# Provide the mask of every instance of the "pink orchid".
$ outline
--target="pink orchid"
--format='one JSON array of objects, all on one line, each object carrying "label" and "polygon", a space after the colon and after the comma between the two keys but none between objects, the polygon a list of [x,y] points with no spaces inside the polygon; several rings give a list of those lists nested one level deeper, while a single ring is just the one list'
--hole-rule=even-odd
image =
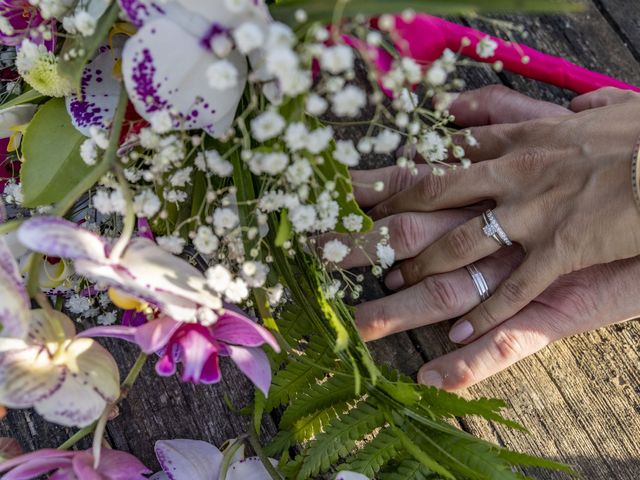
[{"label": "pink orchid", "polygon": [[100,464],[94,469],[94,458],[90,450],[82,451],[68,451],[53,449],[44,449],[25,454],[0,463],[0,473],[4,473],[2,480],[30,480],[54,471],[49,478],[57,480],[146,480],[145,474],[152,473],[139,460],[129,453],[107,449],[102,450]]},{"label": "pink orchid", "polygon": [[6,20],[6,27],[0,30],[0,44],[15,46],[20,44],[23,39],[32,37],[32,32],[37,34],[39,25],[48,23],[52,23],[51,20],[45,20],[40,13],[39,9],[31,4],[28,0],[0,0],[0,16]]},{"label": "pink orchid", "polygon": [[209,287],[203,274],[187,262],[163,250],[148,238],[135,238],[128,243],[121,254],[113,250],[110,244],[97,235],[69,221],[55,217],[37,217],[24,222],[17,232],[19,241],[28,248],[52,257],[59,257],[73,260],[76,272],[103,285],[111,288],[112,298],[124,296],[124,304],[131,298],[137,299],[137,304],[146,303],[156,308],[162,313],[178,321],[195,321],[199,315],[222,309],[222,302],[217,294]]},{"label": "pink orchid", "polygon": [[[219,478],[224,458],[223,454],[219,449],[207,442],[197,440],[181,439],[161,440],[155,443],[156,455],[163,471],[153,475],[149,480],[210,480]],[[271,477],[258,457],[251,457],[244,459],[244,448],[242,447],[235,454],[226,474],[225,480],[270,480]],[[277,461],[271,459],[272,464],[277,465]]]},{"label": "pink orchid", "polygon": [[219,356],[229,356],[238,367],[266,396],[271,382],[271,371],[269,361],[265,353],[259,347],[268,343],[276,352],[280,351],[279,345],[271,333],[245,316],[228,308],[218,318],[214,324],[207,326],[195,323],[180,323],[168,317],[162,317],[139,327],[115,326],[98,327],[86,330],[81,335],[91,337],[114,337],[137,343],[145,353],[163,352],[155,367],[159,375],[168,376],[175,374],[177,362],[183,363],[182,381],[210,384],[219,382],[221,378],[219,363]]}]

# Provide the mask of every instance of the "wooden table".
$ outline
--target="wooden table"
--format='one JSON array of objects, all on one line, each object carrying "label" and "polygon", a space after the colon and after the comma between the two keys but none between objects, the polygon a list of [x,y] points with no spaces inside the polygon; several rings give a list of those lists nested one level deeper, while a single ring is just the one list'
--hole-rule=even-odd
[{"label": "wooden table", "polygon": [[[557,459],[575,466],[586,480],[637,480],[640,475],[640,322],[634,321],[559,342],[462,394],[471,397],[491,396],[505,399],[510,406],[507,416],[525,425],[531,434],[512,431],[494,423],[470,419],[459,420],[460,427],[472,433],[510,448]],[[217,445],[246,431],[248,420],[226,408],[225,396],[239,408],[249,403],[252,390],[245,378],[225,362],[222,383],[217,386],[196,386],[181,383],[175,378],[158,378],[149,362],[129,398],[122,404],[120,417],[108,424],[107,435],[114,448],[132,452],[150,467],[157,468],[153,450],[154,440],[181,437],[207,440]],[[586,12],[572,16],[510,17],[529,32],[524,42],[549,53],[563,56],[582,65],[640,85],[640,4],[634,0],[594,0],[587,3]],[[378,361],[387,363],[413,375],[424,362],[453,348],[446,336],[447,324],[396,335],[371,345]],[[27,450],[55,446],[63,442],[74,431],[44,423],[32,411],[13,411],[0,424],[0,435],[17,437]],[[571,97],[570,93],[506,74],[495,75],[490,69],[475,69],[467,75],[470,87],[500,82],[538,98],[565,104]],[[129,368],[135,359],[135,350],[124,343],[107,342],[121,366]],[[266,417],[262,437],[267,438],[276,431],[276,420]],[[556,473],[528,471],[535,478],[549,480],[567,477]],[[383,294],[377,285],[372,285],[368,297]],[[478,21],[469,21],[471,25],[492,31],[491,27]]]}]

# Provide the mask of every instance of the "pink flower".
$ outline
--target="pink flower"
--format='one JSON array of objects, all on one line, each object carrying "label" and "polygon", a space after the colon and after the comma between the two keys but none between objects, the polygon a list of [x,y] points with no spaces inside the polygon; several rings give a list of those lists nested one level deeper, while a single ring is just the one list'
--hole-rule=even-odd
[{"label": "pink flower", "polygon": [[145,474],[152,473],[141,462],[129,453],[107,449],[102,450],[100,464],[94,469],[94,458],[90,450],[84,451],[67,451],[52,449],[43,449],[38,451],[25,454],[4,462],[0,463],[0,473],[8,472],[3,475],[2,480],[30,480],[50,472],[56,472],[49,478],[59,480],[146,480]]},{"label": "pink flower", "polygon": [[27,0],[0,0],[0,16],[6,20],[5,28],[0,29],[0,44],[15,46],[20,44],[24,38],[31,38],[31,32],[37,32],[37,28],[44,23],[52,23],[43,19],[38,9]]},{"label": "pink flower", "polygon": [[272,334],[245,316],[227,308],[219,317],[215,323],[209,326],[193,323],[180,323],[168,317],[162,317],[139,327],[115,326],[98,327],[86,330],[80,335],[90,337],[114,337],[137,343],[144,352],[149,353],[161,351],[161,356],[156,365],[156,371],[163,376],[169,376],[175,374],[178,361],[183,364],[181,380],[209,384],[219,382],[221,378],[219,363],[219,356],[229,356],[238,367],[266,396],[271,382],[271,370],[267,356],[259,347],[267,343],[278,353],[280,348]]}]

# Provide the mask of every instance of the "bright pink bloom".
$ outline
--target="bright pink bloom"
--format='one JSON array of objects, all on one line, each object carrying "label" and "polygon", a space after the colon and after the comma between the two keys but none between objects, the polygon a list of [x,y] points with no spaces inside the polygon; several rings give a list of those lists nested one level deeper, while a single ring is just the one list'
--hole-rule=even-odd
[{"label": "bright pink bloom", "polygon": [[19,45],[25,38],[37,41],[38,34],[37,28],[43,24],[50,24],[53,29],[54,22],[50,20],[46,20],[42,17],[38,8],[34,6],[27,0],[0,0],[0,16],[4,17],[8,22],[12,31],[0,32],[0,44],[15,46]]},{"label": "bright pink bloom", "polygon": [[30,480],[50,472],[54,472],[49,478],[53,480],[146,480],[145,474],[152,473],[139,460],[129,453],[104,448],[101,453],[101,459],[97,469],[94,469],[94,458],[90,450],[82,451],[68,451],[53,449],[44,449],[22,455],[0,463],[0,473],[8,472],[3,475],[2,480]]},{"label": "bright pink bloom", "polygon": [[278,344],[270,332],[245,316],[227,308],[214,324],[207,326],[195,323],[186,323],[178,322],[168,317],[159,318],[139,327],[116,326],[96,327],[82,332],[81,336],[92,337],[115,337],[136,343],[147,353],[162,352],[159,360],[156,365],[156,371],[163,376],[174,375],[178,361],[183,364],[181,380],[196,383],[218,383],[221,378],[219,363],[219,356],[229,356],[238,367],[266,396],[271,382],[271,371],[268,358],[260,346],[268,344],[277,352],[281,351]]}]

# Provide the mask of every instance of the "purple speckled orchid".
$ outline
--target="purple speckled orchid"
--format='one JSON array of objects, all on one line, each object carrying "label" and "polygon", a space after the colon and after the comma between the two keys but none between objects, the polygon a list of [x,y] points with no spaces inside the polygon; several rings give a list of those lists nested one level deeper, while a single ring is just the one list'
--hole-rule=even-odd
[{"label": "purple speckled orchid", "polygon": [[27,0],[0,0],[0,34],[0,44],[15,46],[19,45],[24,38],[32,38],[32,33],[36,33],[38,27],[46,23],[53,23],[49,20],[45,20],[41,15],[38,8],[34,6]]},{"label": "purple speckled orchid", "polygon": [[[225,455],[219,449],[207,442],[187,439],[159,440],[155,445],[155,450],[158,461],[163,471],[153,475],[149,480],[210,480],[219,478]],[[272,478],[258,457],[244,458],[244,448],[240,447],[234,455],[225,476],[225,480],[268,480]],[[273,464],[277,466],[277,460],[270,459]]]},{"label": "purple speckled orchid", "polygon": [[204,275],[187,262],[165,251],[148,238],[133,238],[121,254],[113,252],[110,244],[97,235],[82,228],[74,223],[55,217],[37,217],[24,222],[18,230],[18,239],[26,247],[49,256],[73,260],[76,272],[110,288],[110,295],[117,305],[127,309],[137,306],[140,311],[146,303],[175,320],[193,322],[203,312],[219,311],[222,307],[222,301],[207,285]]},{"label": "purple speckled orchid", "polygon": [[210,66],[221,58],[213,51],[212,42],[220,35],[227,36],[229,30],[248,20],[263,23],[268,22],[268,12],[263,2],[248,2],[242,12],[231,11],[226,0],[175,0],[163,1],[141,0],[119,0],[121,8],[140,30],[125,44],[122,69],[124,81],[131,101],[140,115],[150,122],[156,112],[167,111],[172,114],[175,128],[184,130],[203,129],[212,135],[219,136],[224,135],[232,123],[247,79],[247,60],[238,50],[231,50],[225,58],[236,68],[238,75],[236,86],[223,90],[215,90],[208,84],[207,71]]},{"label": "purple speckled orchid", "polygon": [[84,451],[68,451],[53,449],[44,449],[22,455],[0,463],[0,473],[4,473],[2,480],[32,480],[45,474],[53,472],[48,478],[58,480],[146,480],[146,474],[152,473],[138,459],[128,453],[104,448],[102,451],[99,466],[94,469],[94,458],[90,450]]},{"label": "purple speckled orchid", "polygon": [[168,317],[162,317],[139,327],[115,326],[98,327],[86,330],[82,335],[92,337],[102,336],[119,338],[136,343],[147,353],[161,352],[160,358],[156,364],[156,371],[163,376],[169,376],[175,374],[178,361],[183,364],[181,380],[196,383],[212,384],[221,381],[219,357],[229,357],[248,378],[267,396],[271,381],[271,370],[268,358],[260,347],[266,343],[279,353],[280,349],[273,335],[264,328],[240,313],[228,308],[221,314],[213,325],[207,326],[195,323],[180,323]]},{"label": "purple speckled orchid", "polygon": [[33,408],[47,420],[66,426],[86,426],[101,415],[108,403],[112,403],[119,397],[120,391],[118,368],[111,355],[101,346],[90,338],[76,338],[73,322],[65,315],[56,311],[32,310],[15,261],[3,238],[0,241],[0,404],[13,408]]}]

